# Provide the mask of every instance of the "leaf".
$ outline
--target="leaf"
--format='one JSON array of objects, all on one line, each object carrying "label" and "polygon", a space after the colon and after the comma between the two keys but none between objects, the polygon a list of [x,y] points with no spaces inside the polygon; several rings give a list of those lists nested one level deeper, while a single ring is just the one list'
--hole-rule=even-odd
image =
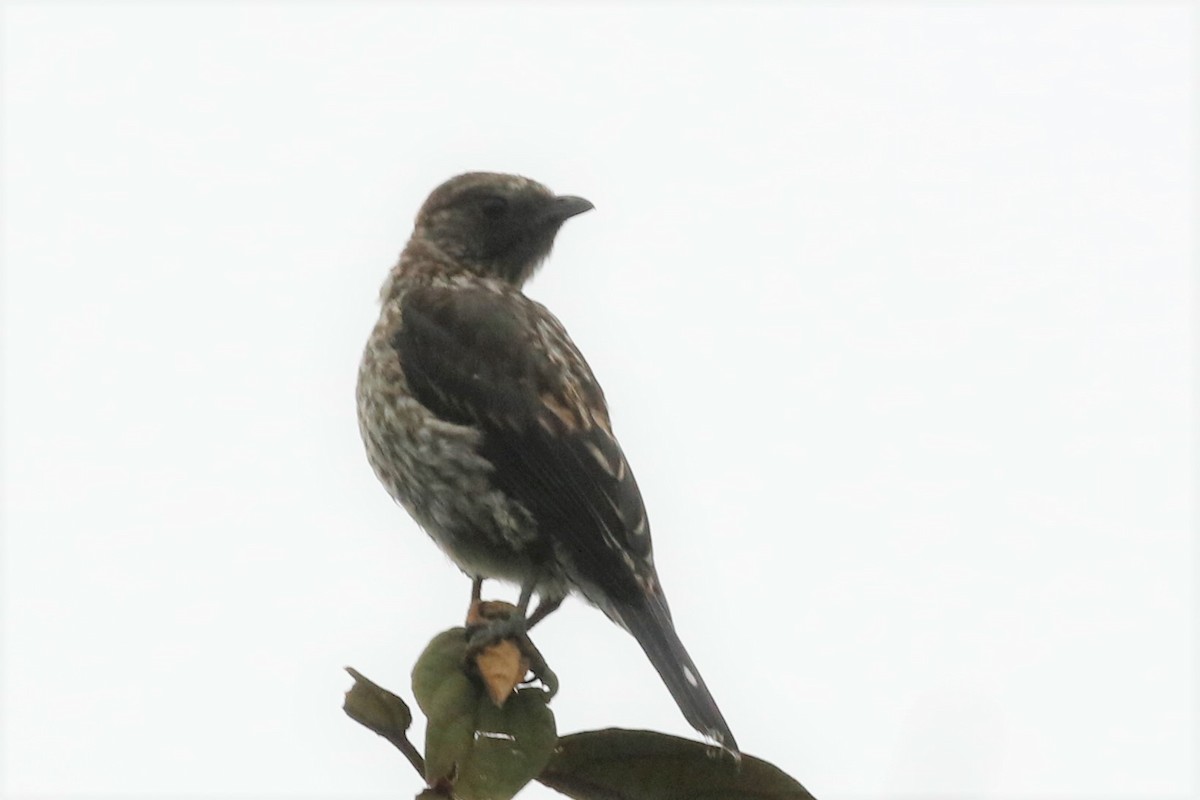
[{"label": "leaf", "polygon": [[[420,656],[412,671],[412,688],[419,707],[428,716],[441,711],[439,704],[447,701],[447,695],[438,696],[438,692],[445,692],[446,682],[451,681],[457,684],[469,683],[470,679],[463,671],[466,651],[466,630],[460,626],[440,633],[432,639]],[[468,691],[460,686],[459,690]]]},{"label": "leaf", "polygon": [[346,694],[343,709],[354,720],[390,742],[407,758],[420,775],[424,776],[425,768],[423,757],[407,738],[407,730],[412,721],[412,714],[407,704],[396,695],[372,682],[353,668],[346,666],[346,671],[354,677],[355,683]]},{"label": "leaf", "polygon": [[499,707],[504,705],[513,695],[515,690],[529,671],[529,660],[522,655],[516,643],[509,638],[484,647],[475,657],[475,665],[494,704]]},{"label": "leaf", "polygon": [[455,789],[455,795],[466,800],[508,800],[531,780],[541,773],[553,755],[557,741],[554,717],[547,705],[547,694],[540,689],[523,689],[514,694],[502,708],[496,707],[485,693],[480,695],[478,730],[470,760],[463,765]]},{"label": "leaf", "polygon": [[462,764],[468,762],[474,745],[479,688],[464,671],[466,645],[465,628],[453,628],[434,637],[419,658],[412,672],[412,688],[418,704],[428,719],[425,735],[425,777],[429,786],[456,782]]},{"label": "leaf", "polygon": [[434,637],[413,668],[413,692],[426,718],[425,776],[429,786],[453,787],[454,796],[463,800],[507,800],[543,770],[552,755],[557,739],[554,718],[547,705],[547,694],[539,689],[524,689],[512,695],[502,708],[496,706],[479,680],[468,672],[466,630],[458,627]]},{"label": "leaf", "polygon": [[354,685],[346,692],[343,709],[354,720],[381,735],[402,734],[409,728],[412,722],[411,711],[405,702],[398,696],[371,681],[352,668],[347,666],[346,670],[355,680]]},{"label": "leaf", "polygon": [[617,729],[606,729],[575,734],[561,738],[555,756],[537,780],[577,800],[813,800],[812,795],[797,781],[769,762],[743,754],[740,767],[714,747],[698,742],[655,732]]}]

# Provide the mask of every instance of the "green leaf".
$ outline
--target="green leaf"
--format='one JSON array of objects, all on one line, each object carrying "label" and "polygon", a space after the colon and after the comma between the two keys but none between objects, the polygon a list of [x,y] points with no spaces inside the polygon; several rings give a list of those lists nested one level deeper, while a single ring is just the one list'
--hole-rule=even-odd
[{"label": "green leaf", "polygon": [[469,761],[474,745],[479,688],[464,671],[466,645],[465,628],[454,628],[437,635],[426,647],[412,670],[412,688],[418,704],[428,719],[425,735],[425,777],[429,786],[455,780],[463,765]]},{"label": "green leaf", "polygon": [[560,738],[557,753],[537,780],[577,800],[813,800],[812,795],[798,782],[770,763],[744,754],[740,766],[714,746],[650,731],[609,729],[580,733]]},{"label": "green leaf", "polygon": [[[471,688],[460,685],[471,682],[464,670],[466,659],[466,630],[460,626],[443,632],[433,638],[422,653],[412,671],[412,688],[419,707],[427,715],[442,713],[442,704],[452,700],[461,692],[469,692]],[[457,684],[455,690],[447,690],[448,681]]]},{"label": "green leaf", "polygon": [[541,773],[550,759],[557,743],[555,720],[547,704],[547,693],[539,689],[521,689],[501,707],[497,708],[485,693],[481,693],[478,718],[478,733],[470,760],[464,764],[455,787],[455,795],[466,800],[497,800],[511,798],[531,780]]},{"label": "green leaf", "polygon": [[496,708],[481,683],[472,676],[466,664],[466,636],[463,628],[454,628],[433,638],[413,669],[413,691],[419,706],[427,716],[425,757],[427,782],[431,785],[453,784],[455,797],[464,800],[507,800],[543,770],[554,750],[557,740],[554,718],[547,705],[548,695],[539,689],[522,689],[509,698],[502,708]]},{"label": "green leaf", "polygon": [[401,698],[371,681],[352,668],[346,667],[347,671],[356,681],[345,696],[343,709],[352,719],[381,735],[402,734],[410,727],[412,720],[411,710]]}]

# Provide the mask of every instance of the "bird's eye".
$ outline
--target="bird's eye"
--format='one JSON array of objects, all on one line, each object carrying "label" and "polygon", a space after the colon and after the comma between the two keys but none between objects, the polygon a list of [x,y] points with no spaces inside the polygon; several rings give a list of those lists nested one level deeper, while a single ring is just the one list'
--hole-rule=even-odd
[{"label": "bird's eye", "polygon": [[491,195],[482,198],[480,202],[482,211],[485,217],[491,220],[495,220],[505,216],[508,210],[508,203],[506,199],[499,196]]}]

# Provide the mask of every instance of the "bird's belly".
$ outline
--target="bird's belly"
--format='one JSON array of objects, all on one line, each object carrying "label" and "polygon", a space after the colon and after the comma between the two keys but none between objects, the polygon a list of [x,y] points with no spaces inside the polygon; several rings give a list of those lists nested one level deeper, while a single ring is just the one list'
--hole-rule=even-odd
[{"label": "bird's belly", "polygon": [[372,468],[391,496],[400,503],[465,573],[523,583],[535,574],[544,582],[549,567],[536,545],[536,526],[527,510],[492,487],[492,466],[476,452],[480,434],[470,428],[441,421],[411,397],[374,395],[360,398],[360,430]]}]

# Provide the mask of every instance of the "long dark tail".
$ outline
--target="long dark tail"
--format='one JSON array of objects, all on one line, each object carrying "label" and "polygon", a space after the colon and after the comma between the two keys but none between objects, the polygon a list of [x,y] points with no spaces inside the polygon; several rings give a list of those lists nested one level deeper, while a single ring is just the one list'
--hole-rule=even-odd
[{"label": "long dark tail", "polygon": [[698,731],[740,759],[737,743],[698,669],[675,631],[667,605],[660,594],[646,596],[645,601],[637,604],[622,604],[618,610],[620,620],[636,639],[658,672],[688,722]]}]

